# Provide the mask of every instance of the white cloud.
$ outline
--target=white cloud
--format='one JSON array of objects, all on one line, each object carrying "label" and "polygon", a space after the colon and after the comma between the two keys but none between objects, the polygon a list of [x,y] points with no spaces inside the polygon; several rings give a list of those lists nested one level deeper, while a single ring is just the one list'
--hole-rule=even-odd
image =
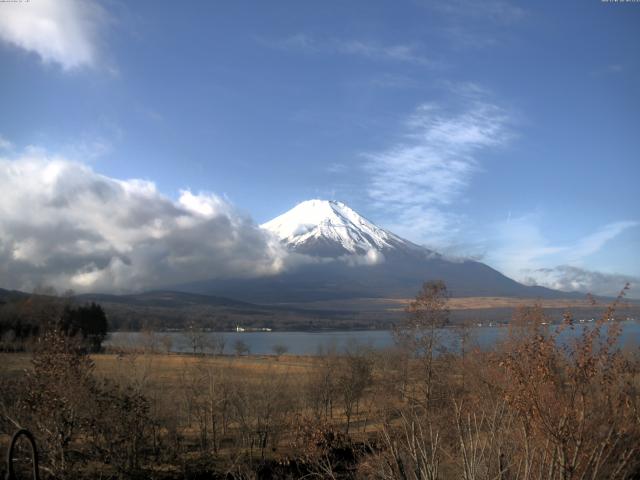
[{"label": "white cloud", "polygon": [[349,170],[349,166],[345,164],[337,162],[335,162],[328,165],[327,164],[326,170],[327,172],[332,174],[341,175],[345,173]]},{"label": "white cloud", "polygon": [[638,226],[640,222],[632,221],[620,221],[604,225],[594,232],[572,242],[557,244],[548,240],[542,233],[538,225],[540,216],[532,214],[498,223],[491,228],[495,236],[488,242],[492,244],[486,258],[487,262],[509,276],[524,283],[541,285],[560,290],[588,292],[601,295],[614,295],[623,287],[625,282],[638,282],[634,277],[615,273],[606,273],[584,268],[590,256],[603,250],[608,242],[629,229]]},{"label": "white cloud", "polygon": [[555,244],[547,239],[542,233],[538,225],[540,216],[534,214],[506,220],[493,226],[494,238],[489,240],[493,245],[489,257],[493,265],[515,278],[522,278],[522,272],[532,271],[552,265],[563,264],[568,264],[579,267],[590,256],[602,250],[607,242],[617,237],[628,229],[640,225],[638,221],[622,221],[606,224],[594,232],[574,241],[561,244]]},{"label": "white cloud", "polygon": [[374,207],[384,212],[398,232],[413,240],[436,246],[454,233],[461,218],[446,211],[445,207],[457,201],[467,187],[473,175],[479,169],[477,155],[485,149],[499,147],[507,143],[510,136],[508,131],[509,117],[500,107],[479,98],[477,91],[468,99],[464,109],[457,111],[446,110],[435,104],[422,104],[408,120],[404,137],[393,146],[381,152],[366,154],[365,168],[369,174],[368,195],[372,198]]},{"label": "white cloud", "polygon": [[490,228],[491,236],[488,241],[490,245],[486,258],[489,264],[511,277],[517,279],[522,279],[523,272],[540,268],[558,259],[558,255],[566,253],[568,247],[553,245],[544,237],[538,226],[538,215],[531,214],[515,218],[510,218],[505,221],[497,223]]},{"label": "white cloud", "polygon": [[3,150],[9,150],[14,147],[13,146],[13,145],[9,140],[5,139],[1,134],[0,136],[0,151]]},{"label": "white cloud", "polygon": [[433,8],[447,15],[459,18],[463,18],[481,21],[488,21],[495,24],[502,25],[511,25],[519,22],[528,16],[528,11],[507,1],[503,0],[486,0],[482,2],[478,2],[474,0],[450,0],[446,2],[435,0],[425,0],[424,4]]},{"label": "white cloud", "polygon": [[582,258],[597,252],[609,241],[616,237],[626,230],[633,227],[640,225],[640,222],[634,221],[620,221],[607,224],[602,227],[595,232],[581,239],[576,245],[571,248],[568,256],[569,260],[579,261]]},{"label": "white cloud", "polygon": [[287,37],[276,40],[262,40],[262,43],[274,48],[309,53],[329,53],[362,57],[374,60],[391,61],[409,63],[431,66],[436,63],[420,53],[420,49],[417,45],[409,44],[397,44],[387,45],[367,40],[345,39],[322,39],[303,33],[298,33]]},{"label": "white cloud", "polygon": [[99,31],[106,18],[104,10],[93,0],[35,0],[28,2],[7,2],[0,5],[0,39],[12,45],[36,54],[46,63],[57,63],[66,70],[87,66],[95,66],[97,59],[97,44]]},{"label": "white cloud", "polygon": [[475,50],[507,44],[511,41],[510,32],[513,27],[523,22],[531,14],[526,9],[509,1],[501,0],[451,0],[444,2],[436,0],[418,0],[421,4],[429,8],[439,16],[435,33],[439,33],[444,36],[449,47],[454,49]]},{"label": "white cloud", "polygon": [[296,50],[310,52],[314,52],[319,50],[319,46],[315,40],[310,36],[303,33],[297,33],[287,37],[275,40],[268,40],[262,39],[261,42],[269,46],[280,49],[289,50]]},{"label": "white cloud", "polygon": [[553,268],[542,268],[527,272],[524,282],[531,285],[539,285],[563,291],[575,291],[607,296],[617,296],[626,284],[630,285],[628,296],[635,298],[640,298],[638,288],[640,284],[640,279],[632,276],[599,272],[568,265],[560,265]]},{"label": "white cloud", "polygon": [[420,86],[420,82],[409,76],[401,74],[389,73],[383,73],[376,75],[367,75],[366,85],[381,88],[400,89],[415,88]]},{"label": "white cloud", "polygon": [[70,288],[80,291],[122,291],[155,287],[210,278],[243,277],[272,274],[282,270],[286,256],[277,242],[226,201],[213,194],[182,191],[178,201],[173,201],[158,192],[153,183],[141,180],[118,180],[98,174],[86,165],[72,162],[60,157],[50,156],[41,150],[32,149],[12,159],[0,159],[0,189],[3,193],[3,200],[0,204],[0,287],[29,290],[45,283],[60,289]]},{"label": "white cloud", "polygon": [[344,54],[360,56],[372,59],[387,60],[427,65],[432,65],[431,61],[419,53],[418,48],[414,45],[401,44],[389,45],[381,45],[376,43],[356,40],[335,42],[336,50]]}]

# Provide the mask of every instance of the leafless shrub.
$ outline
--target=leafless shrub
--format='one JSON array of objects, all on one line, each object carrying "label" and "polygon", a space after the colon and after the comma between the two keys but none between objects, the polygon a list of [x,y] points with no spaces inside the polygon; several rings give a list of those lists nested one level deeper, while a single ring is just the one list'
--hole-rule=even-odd
[{"label": "leafless shrub", "polygon": [[521,312],[515,323],[522,326],[524,334],[511,339],[506,352],[498,358],[498,367],[502,369],[503,380],[497,384],[510,408],[516,413],[522,426],[522,436],[524,469],[523,479],[543,475],[550,479],[599,478],[624,478],[631,467],[630,460],[638,453],[639,425],[633,414],[632,400],[638,393],[632,382],[638,371],[638,365],[631,366],[615,346],[620,332],[618,325],[607,322],[612,317],[617,304],[624,294],[624,289],[620,296],[592,327],[586,327],[574,342],[561,346],[559,336],[564,330],[575,328],[571,315],[567,314],[564,323],[555,330],[547,329],[541,309],[536,308]]},{"label": "leafless shrub", "polygon": [[419,416],[415,410],[410,410],[401,413],[399,426],[393,427],[389,425],[384,426],[381,433],[382,440],[385,450],[379,455],[374,463],[374,473],[373,478],[383,479],[422,480],[435,480],[439,478],[441,458],[442,453],[440,443],[441,439],[437,429],[429,422],[424,424],[424,419]]}]

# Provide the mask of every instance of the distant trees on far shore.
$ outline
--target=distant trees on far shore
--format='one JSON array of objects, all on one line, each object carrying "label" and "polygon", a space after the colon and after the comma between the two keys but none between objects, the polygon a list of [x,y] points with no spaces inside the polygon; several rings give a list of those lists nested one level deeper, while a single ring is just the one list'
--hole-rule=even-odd
[{"label": "distant trees on far shore", "polygon": [[75,304],[69,295],[62,297],[45,294],[35,294],[31,296],[13,299],[0,303],[0,351],[17,351],[24,350],[39,336],[54,328],[58,329],[65,335],[76,339],[86,351],[97,352],[101,350],[102,344],[108,333],[108,321],[105,311],[99,304],[92,302],[85,304]]}]

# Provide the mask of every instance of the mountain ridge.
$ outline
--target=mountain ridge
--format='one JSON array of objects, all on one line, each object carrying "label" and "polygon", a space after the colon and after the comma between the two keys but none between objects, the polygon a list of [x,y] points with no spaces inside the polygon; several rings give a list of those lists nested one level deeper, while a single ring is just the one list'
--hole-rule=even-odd
[{"label": "mountain ridge", "polygon": [[295,266],[273,276],[245,279],[215,279],[189,283],[177,288],[194,293],[221,295],[255,303],[301,302],[364,297],[377,298],[411,298],[418,292],[424,282],[431,280],[444,280],[453,296],[499,296],[533,298],[576,298],[583,294],[556,291],[544,287],[523,285],[485,264],[472,260],[451,259],[403,238],[374,224],[343,203],[338,201],[313,199],[301,202],[288,211],[261,225],[264,230],[275,236],[288,251],[306,256],[308,262],[301,261]]}]

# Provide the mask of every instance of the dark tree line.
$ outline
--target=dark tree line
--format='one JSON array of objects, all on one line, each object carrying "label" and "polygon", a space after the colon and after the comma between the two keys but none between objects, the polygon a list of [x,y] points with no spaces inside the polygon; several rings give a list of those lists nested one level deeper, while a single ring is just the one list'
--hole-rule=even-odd
[{"label": "dark tree line", "polygon": [[33,344],[37,337],[54,328],[58,329],[67,336],[77,338],[84,348],[92,352],[99,352],[108,331],[108,321],[104,309],[98,304],[93,302],[83,305],[72,304],[69,299],[38,295],[34,295],[30,297],[17,299],[0,303],[0,350],[24,350],[28,345]]},{"label": "dark tree line", "polygon": [[108,324],[106,315],[102,307],[98,304],[91,302],[90,304],[82,306],[66,306],[62,314],[60,323],[61,329],[65,334],[72,337],[79,336],[82,338],[86,346],[93,352],[97,352],[101,350],[101,345],[107,334],[108,328]]}]

